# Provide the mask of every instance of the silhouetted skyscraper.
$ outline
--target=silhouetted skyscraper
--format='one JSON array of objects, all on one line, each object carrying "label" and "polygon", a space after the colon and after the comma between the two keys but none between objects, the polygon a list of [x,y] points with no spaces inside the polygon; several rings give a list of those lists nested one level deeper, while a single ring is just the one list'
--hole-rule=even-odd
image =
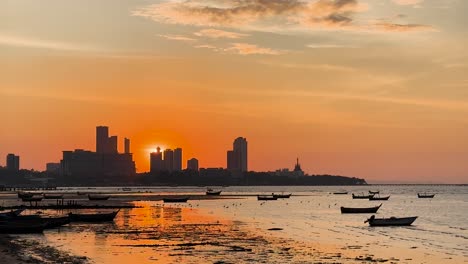
[{"label": "silhouetted skyscraper", "polygon": [[108,146],[109,144],[109,139],[108,134],[109,136],[109,130],[107,126],[97,126],[96,129],[96,152],[101,154],[103,153],[107,153],[109,148]]},{"label": "silhouetted skyscraper", "polygon": [[181,171],[182,169],[182,149],[180,148],[175,148],[173,154],[173,166],[172,170],[177,171]]},{"label": "silhouetted skyscraper", "polygon": [[162,155],[160,147],[157,147],[157,152],[154,152],[150,153],[150,172],[155,173],[153,172],[158,172],[164,170],[163,163]]},{"label": "silhouetted skyscraper", "polygon": [[111,153],[113,154],[118,153],[118,137],[116,136],[112,136],[108,138],[108,151],[107,149],[106,153]]},{"label": "silhouetted skyscraper", "polygon": [[239,137],[234,141],[233,146],[233,150],[227,152],[227,167],[229,170],[246,171],[248,170],[247,148],[247,142],[246,138],[240,137]]},{"label": "silhouetted skyscraper", "polygon": [[126,138],[124,138],[124,153],[129,154],[130,152],[130,139]]},{"label": "silhouetted skyscraper", "polygon": [[198,171],[199,167],[199,163],[197,159],[196,158],[192,158],[187,161],[187,170],[189,170]]},{"label": "silhouetted skyscraper", "polygon": [[163,162],[164,166],[164,169],[168,171],[173,171],[174,169],[174,151],[171,149],[167,149],[165,150],[164,151],[164,158]]},{"label": "silhouetted skyscraper", "polygon": [[8,170],[13,171],[18,171],[20,168],[20,163],[19,165],[20,159],[19,161],[20,157],[10,153],[10,154],[7,155],[6,160],[6,166]]}]

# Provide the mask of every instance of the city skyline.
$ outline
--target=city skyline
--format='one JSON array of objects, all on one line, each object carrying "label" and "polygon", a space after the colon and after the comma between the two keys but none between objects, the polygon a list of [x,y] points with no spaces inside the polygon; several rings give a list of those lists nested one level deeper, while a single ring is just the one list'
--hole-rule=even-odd
[{"label": "city skyline", "polygon": [[[225,167],[227,149],[231,149],[232,140],[240,135],[249,139],[249,170],[268,171],[291,166],[299,155],[303,170],[310,173],[346,175],[365,178],[368,182],[465,183],[468,176],[468,81],[467,77],[468,39],[466,32],[468,0],[357,0],[213,1],[127,0],[79,1],[0,1],[0,70],[0,111],[3,115],[0,137],[0,158],[12,153],[21,156],[21,168],[44,170],[47,162],[58,162],[64,149],[94,149],[94,137],[88,128],[107,123],[118,134],[131,139],[131,150],[139,172],[149,170],[148,155],[157,146],[168,148],[183,147],[185,157],[198,157],[201,167]],[[120,153],[123,147],[121,136],[118,141]]]}]

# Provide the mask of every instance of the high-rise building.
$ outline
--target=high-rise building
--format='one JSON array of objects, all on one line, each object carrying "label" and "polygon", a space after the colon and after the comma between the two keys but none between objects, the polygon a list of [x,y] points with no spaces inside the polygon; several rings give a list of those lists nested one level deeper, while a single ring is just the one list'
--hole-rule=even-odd
[{"label": "high-rise building", "polygon": [[109,136],[108,138],[109,132],[109,130],[107,126],[97,126],[96,129],[96,152],[101,154],[103,153],[107,153],[109,148],[108,146],[109,142]]},{"label": "high-rise building", "polygon": [[229,170],[236,171],[241,171],[243,172],[248,170],[247,147],[247,142],[246,138],[240,137],[239,137],[234,141],[233,146],[233,150],[228,151],[227,154],[227,167]]},{"label": "high-rise building", "polygon": [[182,149],[180,148],[175,148],[173,154],[173,171],[181,171],[182,169]]},{"label": "high-rise building", "polygon": [[192,158],[187,161],[187,170],[198,171],[199,169],[199,163],[197,159],[196,158]]},{"label": "high-rise building", "polygon": [[164,151],[164,158],[163,162],[164,166],[164,170],[169,171],[173,171],[174,169],[174,151],[171,149],[167,149],[165,150]]},{"label": "high-rise building", "polygon": [[130,139],[126,138],[124,138],[124,153],[129,154],[130,152]]},{"label": "high-rise building", "polygon": [[10,153],[10,154],[7,155],[6,160],[6,166],[7,170],[13,171],[17,171],[20,169],[20,165],[19,163],[20,161],[20,157]]},{"label": "high-rise building", "polygon": [[163,164],[162,153],[160,147],[157,147],[157,152],[154,152],[150,153],[150,172],[155,173],[153,172],[158,172],[164,170]]},{"label": "high-rise building", "polygon": [[107,153],[111,153],[113,154],[118,153],[118,137],[116,136],[112,136],[108,138],[108,148],[106,152]]}]

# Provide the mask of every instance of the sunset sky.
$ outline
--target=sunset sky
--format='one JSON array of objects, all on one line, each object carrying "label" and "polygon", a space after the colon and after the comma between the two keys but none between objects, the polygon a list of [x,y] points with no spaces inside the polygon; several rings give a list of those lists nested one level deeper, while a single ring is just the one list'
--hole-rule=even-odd
[{"label": "sunset sky", "polygon": [[0,3],[0,165],[4,165],[7,152],[21,155],[21,168],[44,170],[46,162],[60,162],[63,150],[84,149],[95,150],[95,126],[102,125],[110,126],[110,134],[119,136],[119,149],[123,151],[123,137],[130,138],[138,172],[149,170],[149,152],[158,145],[164,148],[183,147],[184,167],[188,158],[198,157],[201,167],[226,167],[226,152],[237,136],[247,137],[249,146],[249,169],[260,171],[293,168],[296,158],[300,159],[303,169],[310,174],[337,174],[364,178],[370,182],[468,183],[468,17],[468,0],[187,0],[183,1],[155,0],[7,0]]}]

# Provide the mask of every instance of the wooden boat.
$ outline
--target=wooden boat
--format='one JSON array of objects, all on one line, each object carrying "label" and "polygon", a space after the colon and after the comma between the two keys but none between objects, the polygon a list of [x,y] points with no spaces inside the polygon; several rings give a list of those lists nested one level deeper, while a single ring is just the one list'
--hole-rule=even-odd
[{"label": "wooden boat", "polygon": [[16,209],[18,210],[13,210],[6,212],[1,212],[0,214],[0,218],[5,217],[13,217],[18,216],[26,209]]},{"label": "wooden boat", "polygon": [[12,221],[4,221],[0,222],[0,233],[5,234],[16,234],[37,233],[42,233],[45,228],[46,228],[46,224],[41,222],[42,223],[24,223]]},{"label": "wooden boat", "polygon": [[206,194],[207,195],[220,195],[221,191],[222,192],[221,190],[217,191],[215,191],[212,189],[207,189]]},{"label": "wooden boat", "polygon": [[369,194],[378,194],[381,192],[379,191],[373,191],[369,190],[369,192],[368,190]]},{"label": "wooden boat", "polygon": [[108,195],[94,194],[93,194],[88,194],[88,199],[91,200],[107,200],[112,196]]},{"label": "wooden boat", "polygon": [[390,195],[386,196],[379,196],[373,195],[375,196],[369,197],[369,200],[388,200],[390,197]]},{"label": "wooden boat", "polygon": [[435,194],[418,193],[418,198],[434,198]]},{"label": "wooden boat", "polygon": [[25,197],[21,198],[23,202],[35,202],[40,201],[44,198],[41,196],[34,196],[30,197]]},{"label": "wooden boat", "polygon": [[355,199],[369,199],[369,198],[374,196],[374,194],[364,195],[365,194],[359,195],[355,195],[353,192],[352,194],[352,198]]},{"label": "wooden boat", "polygon": [[351,213],[376,213],[381,206],[382,204],[378,205],[380,206],[370,207],[360,208],[342,207],[340,208],[342,214]]},{"label": "wooden boat", "polygon": [[70,220],[73,222],[101,222],[112,221],[120,210],[119,208],[119,210],[109,213],[93,213],[85,214],[69,213]]},{"label": "wooden boat", "polygon": [[257,200],[276,200],[279,198],[271,195],[270,195],[257,195]]},{"label": "wooden boat", "polygon": [[49,194],[44,193],[43,195],[44,199],[63,199],[63,194],[53,194],[49,193]]},{"label": "wooden boat", "polygon": [[334,195],[345,195],[349,193],[347,191],[343,191],[341,192],[333,192]]},{"label": "wooden boat", "polygon": [[365,221],[365,223],[368,222],[370,226],[408,226],[410,225],[416,220],[417,216],[413,217],[408,217],[398,218],[394,217],[386,218],[376,218],[373,214],[370,218]]},{"label": "wooden boat", "polygon": [[25,224],[29,224],[34,225],[43,224],[45,225],[45,229],[55,228],[67,224],[71,221],[69,216],[51,217],[42,217],[39,215],[22,215],[18,216],[1,219],[4,221],[19,223]]},{"label": "wooden boat", "polygon": [[274,194],[273,192],[272,196],[278,198],[290,198],[291,194],[292,195],[291,193],[287,194],[282,194],[284,193],[280,194]]},{"label": "wooden boat", "polygon": [[189,197],[174,197],[172,198],[163,198],[164,203],[184,203],[188,201],[189,199]]},{"label": "wooden boat", "polygon": [[34,193],[22,192],[18,192],[18,198],[22,199],[23,198],[30,198],[34,196]]}]

